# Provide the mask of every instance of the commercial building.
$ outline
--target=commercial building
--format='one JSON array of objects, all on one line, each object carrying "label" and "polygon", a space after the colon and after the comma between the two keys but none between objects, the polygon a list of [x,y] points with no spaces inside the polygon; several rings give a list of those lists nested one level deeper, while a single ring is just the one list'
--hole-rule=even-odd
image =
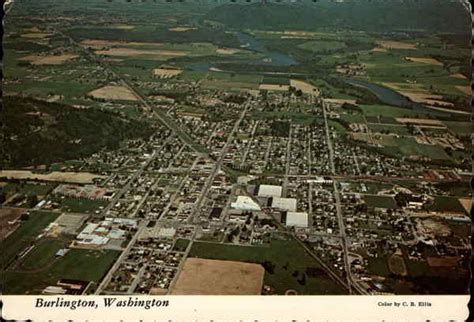
[{"label": "commercial building", "polygon": [[308,213],[304,212],[287,212],[286,217],[286,226],[291,227],[307,228],[308,226]]},{"label": "commercial building", "polygon": [[251,211],[260,211],[261,209],[259,205],[251,198],[247,196],[238,196],[236,201],[231,203],[231,207],[235,209]]},{"label": "commercial building", "polygon": [[282,186],[270,185],[260,185],[258,191],[258,196],[261,197],[281,197],[282,195]]},{"label": "commercial building", "polygon": [[273,197],[272,200],[271,207],[281,211],[293,211],[293,212],[297,210],[297,200],[294,198],[285,198]]}]

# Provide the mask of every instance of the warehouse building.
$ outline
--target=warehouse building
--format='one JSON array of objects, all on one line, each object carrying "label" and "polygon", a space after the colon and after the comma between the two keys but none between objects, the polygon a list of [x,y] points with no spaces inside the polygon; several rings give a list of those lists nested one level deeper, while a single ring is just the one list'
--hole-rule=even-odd
[{"label": "warehouse building", "polygon": [[286,226],[290,227],[307,228],[308,226],[308,213],[304,212],[287,212],[286,217]]},{"label": "warehouse building", "polygon": [[282,186],[270,185],[260,185],[258,191],[258,197],[281,197],[282,195]]}]

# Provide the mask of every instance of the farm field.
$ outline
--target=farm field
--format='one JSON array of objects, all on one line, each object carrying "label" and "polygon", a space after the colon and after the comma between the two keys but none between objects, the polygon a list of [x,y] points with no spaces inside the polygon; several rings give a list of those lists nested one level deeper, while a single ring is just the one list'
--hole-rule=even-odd
[{"label": "farm field", "polygon": [[3,269],[14,259],[17,254],[34,242],[36,238],[48,224],[56,219],[60,215],[56,213],[37,211],[29,215],[29,218],[22,222],[19,227],[4,240],[0,242],[0,247],[2,250],[2,254],[0,261],[1,268]]},{"label": "farm field", "polygon": [[[270,247],[247,247],[201,242],[194,243],[189,256],[196,258],[215,259],[256,263],[260,263],[268,261],[275,265],[273,274],[265,271],[264,284],[275,288],[277,294],[283,294],[289,289],[295,290],[300,294],[344,294],[344,289],[333,281],[320,269],[318,264],[294,241],[288,240],[272,240]],[[307,276],[305,285],[301,285],[297,280],[301,278],[301,274],[306,274]],[[318,271],[318,274],[312,276],[307,272]],[[296,271],[299,273],[296,278],[292,274]]]},{"label": "farm field", "polygon": [[264,269],[261,265],[232,261],[212,260],[192,258],[186,260],[182,271],[171,294],[176,295],[260,295],[263,283]]},{"label": "farm field", "polygon": [[86,250],[72,249],[63,257],[57,260],[51,265],[42,270],[30,272],[28,271],[10,271],[2,272],[3,276],[3,281],[8,294],[40,294],[43,289],[49,285],[55,285],[59,279],[74,279],[84,281],[89,281],[95,283],[99,282],[119,255],[119,251],[105,250],[98,251],[94,250]]}]

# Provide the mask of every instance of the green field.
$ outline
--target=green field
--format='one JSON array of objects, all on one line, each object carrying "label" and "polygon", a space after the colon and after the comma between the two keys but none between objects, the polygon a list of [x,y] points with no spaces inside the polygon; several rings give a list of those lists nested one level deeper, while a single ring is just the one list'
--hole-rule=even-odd
[{"label": "green field", "polygon": [[99,282],[110,268],[118,257],[120,252],[111,250],[91,250],[71,249],[65,256],[59,259],[50,267],[36,272],[18,271],[13,272],[9,271],[3,272],[3,290],[5,294],[40,294],[42,289],[49,285],[55,285],[59,279],[75,279],[85,281]]},{"label": "green field", "polygon": [[[297,291],[301,294],[313,295],[334,294],[346,294],[344,288],[329,278],[321,269],[318,263],[310,256],[306,252],[296,241],[290,240],[272,240],[270,247],[233,246],[234,245],[199,242],[194,243],[190,253],[190,257],[195,257],[211,259],[230,260],[257,263],[261,263],[267,261],[275,265],[273,274],[267,271],[265,273],[264,284],[269,285],[275,288],[277,294],[284,294],[285,290],[293,289]],[[297,281],[303,273],[306,273],[306,283],[303,285]],[[308,270],[317,272],[316,277],[309,277]],[[297,270],[300,274],[298,278],[292,275]],[[286,269],[283,267],[287,265]]]},{"label": "green field", "polygon": [[174,251],[177,251],[184,252],[188,246],[190,242],[189,240],[185,239],[177,239],[173,248]]},{"label": "green field", "polygon": [[345,43],[340,41],[314,40],[316,41],[311,41],[298,45],[299,48],[310,51],[315,53],[328,52],[336,51],[347,47]]},{"label": "green field", "polygon": [[22,269],[28,270],[32,270],[41,269],[54,261],[56,252],[61,249],[65,247],[65,242],[60,240],[48,240],[43,240],[37,243],[33,249],[28,253],[26,257],[22,259],[21,264]]},{"label": "green field", "polygon": [[17,254],[30,245],[35,242],[36,236],[41,233],[43,229],[47,227],[49,223],[55,220],[59,215],[58,213],[44,212],[39,212],[39,211],[31,214],[28,220],[22,222],[20,226],[4,240],[0,244],[0,248],[2,251],[2,255],[0,258],[0,268],[4,268],[14,259]]},{"label": "green field", "polygon": [[434,211],[446,211],[461,212],[465,212],[464,207],[462,206],[457,198],[442,196],[436,196],[434,200],[433,204],[429,205],[427,209]]},{"label": "green field", "polygon": [[365,201],[369,207],[379,208],[383,208],[392,209],[397,208],[396,202],[392,196],[372,195],[364,195],[363,197]]},{"label": "green field", "polygon": [[68,212],[85,213],[92,213],[100,209],[100,207],[105,207],[108,203],[108,201],[98,200],[80,199],[66,198],[64,199],[60,199],[61,209]]}]

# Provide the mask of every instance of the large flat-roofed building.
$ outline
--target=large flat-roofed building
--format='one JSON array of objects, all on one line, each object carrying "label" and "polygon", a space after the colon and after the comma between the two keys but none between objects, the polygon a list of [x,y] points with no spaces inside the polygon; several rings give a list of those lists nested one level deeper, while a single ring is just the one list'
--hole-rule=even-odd
[{"label": "large flat-roofed building", "polygon": [[270,185],[260,185],[258,191],[258,196],[261,197],[281,197],[282,195],[282,186]]},{"label": "large flat-roofed building", "polygon": [[251,198],[247,196],[238,196],[236,201],[231,203],[231,207],[235,209],[253,211],[257,211],[261,210],[260,206]]},{"label": "large flat-roofed building", "polygon": [[308,226],[308,213],[304,212],[287,212],[286,217],[286,226],[291,227],[307,228]]},{"label": "large flat-roofed building", "polygon": [[273,197],[272,200],[271,207],[282,211],[293,211],[293,212],[297,210],[297,200],[294,198],[285,198]]}]

